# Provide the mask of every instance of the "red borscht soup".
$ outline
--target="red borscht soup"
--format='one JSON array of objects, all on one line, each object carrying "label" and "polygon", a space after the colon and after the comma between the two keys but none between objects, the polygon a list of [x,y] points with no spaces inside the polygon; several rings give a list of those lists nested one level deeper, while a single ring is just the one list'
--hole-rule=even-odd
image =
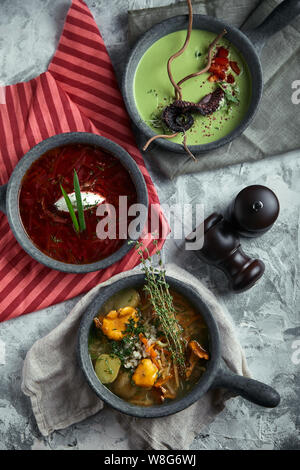
[{"label": "red borscht soup", "polygon": [[[96,215],[98,205],[85,205],[84,213],[86,228],[83,232],[76,232],[69,212],[66,208],[62,209],[63,202],[61,185],[68,195],[74,194],[74,170],[76,171],[80,184],[80,193],[96,198],[100,196],[100,203],[107,203],[113,205],[116,211],[116,221],[119,221],[119,196],[127,196],[128,207],[138,201],[135,187],[128,172],[117,158],[99,147],[83,144],[71,144],[51,149],[34,162],[24,176],[21,187],[19,198],[20,214],[24,228],[32,242],[44,253],[52,258],[65,263],[74,264],[88,264],[102,260],[118,250],[127,241],[118,238],[118,222],[116,229],[117,235],[116,239],[98,239],[95,228],[102,217]],[[131,222],[128,216],[128,224]]]}]

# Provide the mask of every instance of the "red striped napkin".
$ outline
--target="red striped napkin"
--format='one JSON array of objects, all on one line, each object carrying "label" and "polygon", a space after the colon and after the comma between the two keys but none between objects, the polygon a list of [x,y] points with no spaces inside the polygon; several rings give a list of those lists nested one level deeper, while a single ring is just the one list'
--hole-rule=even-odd
[{"label": "red striped napkin", "polygon": [[[26,83],[20,83],[2,88],[0,106],[0,183],[5,184],[18,160],[32,147],[42,140],[58,133],[73,131],[83,131],[95,133],[111,139],[127,150],[137,163],[147,183],[150,204],[159,204],[158,197],[141,155],[136,147],[127,113],[115,78],[113,69],[101,35],[90,11],[82,0],[73,0],[67,16],[58,48],[46,72]],[[2,321],[49,306],[83,293],[117,273],[131,269],[140,262],[137,253],[133,250],[119,262],[104,270],[83,275],[66,274],[51,270],[36,262],[22,250],[11,232],[5,215],[0,212],[0,321]],[[159,208],[160,222],[167,233],[169,228]],[[152,255],[154,249],[150,236],[146,243]],[[164,239],[159,239],[158,248],[162,246]]]}]

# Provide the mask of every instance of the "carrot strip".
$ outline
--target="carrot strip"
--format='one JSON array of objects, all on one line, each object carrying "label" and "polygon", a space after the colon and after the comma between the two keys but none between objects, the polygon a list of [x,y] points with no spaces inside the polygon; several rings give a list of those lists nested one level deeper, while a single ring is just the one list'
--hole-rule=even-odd
[{"label": "carrot strip", "polygon": [[140,341],[145,345],[146,351],[149,354],[152,361],[159,370],[160,368],[160,366],[156,359],[157,355],[157,352],[153,349],[155,345],[155,343],[149,346],[149,344],[145,336],[141,333],[140,332],[139,337]]},{"label": "carrot strip", "polygon": [[169,381],[173,376],[172,374],[164,378],[160,378],[154,385],[154,387],[158,388],[159,387],[160,387]]},{"label": "carrot strip", "polygon": [[147,347],[148,346],[148,342],[145,336],[141,333],[140,332],[139,337],[140,341]]},{"label": "carrot strip", "polygon": [[151,359],[154,364],[157,368],[158,369],[160,369],[160,366],[156,359],[151,357]]},{"label": "carrot strip", "polygon": [[170,355],[170,351],[167,350],[163,348],[162,351],[163,351],[165,355]]},{"label": "carrot strip", "polygon": [[156,359],[156,358],[158,354],[157,353],[154,349],[154,342],[151,346],[146,349],[147,353],[148,351],[150,355],[150,357],[152,361],[156,366],[159,370],[160,368],[159,364]]}]

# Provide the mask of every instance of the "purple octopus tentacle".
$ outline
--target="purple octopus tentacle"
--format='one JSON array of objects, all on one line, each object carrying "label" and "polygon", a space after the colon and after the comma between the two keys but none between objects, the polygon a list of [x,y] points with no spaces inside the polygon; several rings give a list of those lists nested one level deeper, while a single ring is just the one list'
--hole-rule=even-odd
[{"label": "purple octopus tentacle", "polygon": [[207,115],[211,114],[216,111],[219,107],[220,103],[224,97],[224,91],[219,86],[215,91],[205,96],[198,104],[199,110],[203,115]]},{"label": "purple octopus tentacle", "polygon": [[177,100],[163,110],[162,119],[169,129],[175,132],[185,132],[191,128],[194,123],[194,119],[191,114],[193,112],[197,112],[204,116],[211,114],[217,110],[224,95],[224,91],[219,87],[213,92],[207,95],[198,103],[189,102],[187,101]]}]

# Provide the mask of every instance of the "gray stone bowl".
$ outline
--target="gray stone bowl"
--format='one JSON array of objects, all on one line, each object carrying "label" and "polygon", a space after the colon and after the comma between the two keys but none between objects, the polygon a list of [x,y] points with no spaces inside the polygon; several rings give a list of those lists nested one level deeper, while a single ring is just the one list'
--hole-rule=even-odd
[{"label": "gray stone bowl", "polygon": [[101,290],[88,307],[82,318],[78,333],[77,354],[79,363],[88,383],[94,392],[105,402],[117,410],[129,415],[141,418],[151,418],[167,416],[178,412],[188,407],[201,398],[209,389],[224,388],[258,405],[266,407],[276,407],[280,401],[280,396],[274,389],[263,383],[237,375],[230,371],[221,359],[221,347],[218,327],[208,306],[204,303],[196,290],[191,286],[171,277],[167,277],[168,284],[175,290],[186,297],[201,314],[206,322],[209,332],[209,346],[210,358],[206,371],[195,386],[184,396],[177,400],[159,405],[147,407],[133,405],[115,395],[105,386],[99,380],[95,374],[88,350],[88,338],[93,319],[97,315],[103,304],[107,300],[113,295],[123,289],[133,287],[141,287],[145,281],[144,274],[137,274],[119,280]]},{"label": "gray stone bowl", "polygon": [[[143,175],[132,157],[121,147],[112,141],[96,134],[81,132],[73,132],[55,135],[41,142],[24,155],[15,168],[7,184],[0,187],[0,211],[6,213],[10,227],[15,237],[23,249],[34,259],[50,268],[67,273],[85,273],[97,271],[105,268],[113,264],[123,258],[132,248],[125,239],[123,245],[118,250],[108,257],[97,262],[81,265],[64,263],[51,258],[39,250],[32,242],[25,231],[22,223],[19,211],[19,194],[22,180],[26,172],[34,162],[43,154],[49,150],[65,144],[83,143],[93,145],[104,149],[120,160],[122,164],[127,170],[135,186],[137,193],[137,201],[148,208],[148,193],[146,184]],[[141,225],[144,227],[147,215],[141,219]]]},{"label": "gray stone bowl", "polygon": [[[223,146],[242,134],[252,121],[258,108],[261,99],[263,88],[262,68],[259,56],[260,51],[268,38],[291,22],[300,12],[300,0],[284,0],[264,21],[258,28],[244,33],[232,26],[213,17],[202,15],[193,14],[193,29],[206,30],[218,34],[225,28],[227,32],[226,37],[237,49],[242,55],[249,68],[252,86],[251,100],[246,115],[240,123],[233,131],[222,138],[208,144],[188,146],[194,154],[206,152]],[[134,79],[137,67],[145,52],[159,39],[173,32],[188,29],[188,15],[173,17],[155,25],[139,39],[129,55],[123,76],[122,89],[124,100],[129,114],[137,129],[146,137],[145,142],[157,134],[142,119],[137,109],[134,97]],[[166,150],[179,153],[186,153],[182,145],[166,139],[158,139],[154,142]]]}]

